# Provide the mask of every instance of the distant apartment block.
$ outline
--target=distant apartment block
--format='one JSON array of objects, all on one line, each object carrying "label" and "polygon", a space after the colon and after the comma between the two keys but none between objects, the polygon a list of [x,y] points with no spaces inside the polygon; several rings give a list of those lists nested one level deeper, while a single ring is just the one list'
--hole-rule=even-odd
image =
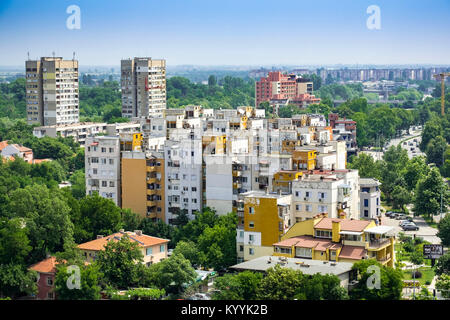
[{"label": "distant apartment block", "polygon": [[280,72],[269,72],[268,77],[261,77],[260,80],[255,83],[256,88],[255,93],[255,100],[257,108],[261,102],[268,101],[277,104],[294,104],[303,107],[311,103],[319,103],[320,99],[312,95],[313,91],[313,83],[306,79],[297,76],[293,74],[287,75],[283,74]]},{"label": "distant apartment block", "polygon": [[163,117],[163,112],[166,108],[166,60],[146,58],[139,58],[135,57],[134,59],[121,60],[121,79],[122,101],[122,116],[127,118],[138,117]]},{"label": "distant apartment block", "polygon": [[26,94],[27,120],[28,124],[39,124],[44,126],[75,123],[79,122],[79,94],[78,71],[78,60],[64,60],[60,57],[43,57],[39,60],[27,60],[25,64],[26,68]]}]

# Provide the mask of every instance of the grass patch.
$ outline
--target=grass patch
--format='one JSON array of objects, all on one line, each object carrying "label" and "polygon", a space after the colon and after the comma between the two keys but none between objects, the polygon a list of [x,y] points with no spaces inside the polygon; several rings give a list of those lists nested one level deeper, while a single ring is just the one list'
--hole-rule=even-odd
[{"label": "grass patch", "polygon": [[[428,281],[431,283],[431,282],[435,275],[433,268],[430,268],[422,267],[418,269],[422,274],[422,277],[415,280],[419,281],[422,286]],[[402,270],[403,274],[404,280],[413,280],[412,275],[412,270]]]},{"label": "grass patch", "polygon": [[426,216],[428,217],[423,217],[426,222],[429,226],[433,228],[437,228],[438,223],[435,222],[432,217],[430,217]]}]

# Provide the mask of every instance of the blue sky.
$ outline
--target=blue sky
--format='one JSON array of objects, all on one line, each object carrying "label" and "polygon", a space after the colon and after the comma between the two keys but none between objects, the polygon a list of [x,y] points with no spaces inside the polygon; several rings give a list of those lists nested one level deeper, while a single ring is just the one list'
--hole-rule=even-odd
[{"label": "blue sky", "polygon": [[[450,64],[450,0],[307,0],[221,0],[119,0],[42,0],[38,1],[12,0],[0,0],[0,65],[23,65],[29,50],[31,58],[51,55],[53,51],[59,56],[71,59],[74,50],[81,65],[119,65],[120,59],[137,56],[150,56],[154,58],[165,58],[169,65],[191,64],[198,65],[245,65],[374,64]],[[70,5],[78,5],[81,10],[81,30],[66,29],[66,8]],[[365,12],[370,5],[378,5],[381,11],[381,30],[370,30],[365,26],[369,15]]]}]

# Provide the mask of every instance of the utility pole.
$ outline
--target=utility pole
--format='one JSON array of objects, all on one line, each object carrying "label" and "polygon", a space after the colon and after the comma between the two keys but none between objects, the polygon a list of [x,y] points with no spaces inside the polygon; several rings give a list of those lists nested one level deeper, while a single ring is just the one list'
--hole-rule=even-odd
[{"label": "utility pole", "polygon": [[434,78],[442,80],[441,81],[441,115],[444,116],[445,114],[445,77],[450,76],[450,73],[448,72],[444,72],[442,73],[433,75]]}]

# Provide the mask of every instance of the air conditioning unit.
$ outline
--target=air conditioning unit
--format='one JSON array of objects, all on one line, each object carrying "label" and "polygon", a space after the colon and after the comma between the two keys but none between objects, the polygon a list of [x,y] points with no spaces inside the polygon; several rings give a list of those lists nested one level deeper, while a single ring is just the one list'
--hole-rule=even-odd
[{"label": "air conditioning unit", "polygon": [[308,201],[310,199],[306,197],[305,196],[304,201]]},{"label": "air conditioning unit", "polygon": [[319,202],[322,202],[324,200],[321,198],[319,198]]}]

